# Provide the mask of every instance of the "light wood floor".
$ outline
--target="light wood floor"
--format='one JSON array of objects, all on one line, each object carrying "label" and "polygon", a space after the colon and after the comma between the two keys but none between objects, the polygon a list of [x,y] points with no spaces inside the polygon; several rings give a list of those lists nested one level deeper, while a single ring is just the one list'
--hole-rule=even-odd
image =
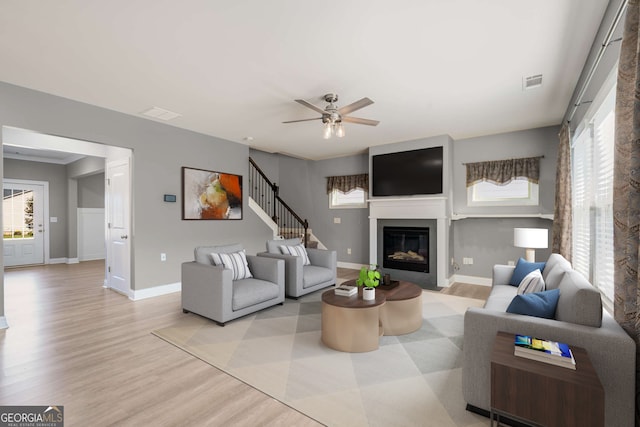
[{"label": "light wood floor", "polygon": [[[209,365],[151,335],[152,330],[173,325],[182,315],[179,293],[134,302],[112,291],[102,288],[104,265],[100,260],[71,265],[63,264],[5,270],[5,315],[10,327],[0,331],[0,405],[64,405],[66,426],[300,426],[320,426],[317,422]],[[338,272],[351,278],[352,270]]]}]

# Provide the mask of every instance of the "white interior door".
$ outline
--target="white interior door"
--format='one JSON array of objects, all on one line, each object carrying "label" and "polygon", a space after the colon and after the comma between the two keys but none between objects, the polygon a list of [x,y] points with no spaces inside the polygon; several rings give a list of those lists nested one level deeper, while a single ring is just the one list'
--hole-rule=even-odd
[{"label": "white interior door", "polygon": [[24,181],[3,180],[3,242],[4,266],[13,266],[39,264],[44,264],[45,224],[44,220],[45,202],[45,186],[41,184],[35,184]]},{"label": "white interior door", "polygon": [[107,184],[106,189],[107,224],[107,286],[126,295],[131,296],[130,275],[130,164],[129,157],[118,161],[107,162],[106,173]]}]

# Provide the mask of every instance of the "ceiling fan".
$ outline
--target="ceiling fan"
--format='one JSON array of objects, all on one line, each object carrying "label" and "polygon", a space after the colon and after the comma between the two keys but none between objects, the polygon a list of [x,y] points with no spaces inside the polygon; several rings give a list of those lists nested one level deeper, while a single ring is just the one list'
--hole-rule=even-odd
[{"label": "ceiling fan", "polygon": [[366,97],[346,106],[339,108],[335,104],[338,100],[338,94],[328,93],[323,98],[328,104],[324,110],[302,99],[296,99],[295,101],[321,114],[321,117],[288,121],[282,123],[291,123],[315,120],[322,120],[324,127],[323,138],[328,139],[332,134],[342,138],[345,133],[342,122],[354,123],[374,126],[378,125],[379,121],[354,117],[346,116],[350,113],[365,107],[374,103],[372,100]]}]

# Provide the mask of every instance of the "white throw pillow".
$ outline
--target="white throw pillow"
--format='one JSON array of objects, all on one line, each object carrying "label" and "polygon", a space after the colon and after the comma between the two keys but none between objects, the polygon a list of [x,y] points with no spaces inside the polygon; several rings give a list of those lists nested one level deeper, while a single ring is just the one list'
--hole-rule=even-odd
[{"label": "white throw pillow", "polygon": [[310,261],[304,245],[300,244],[293,246],[287,246],[283,245],[279,246],[281,253],[287,255],[298,256],[302,257],[303,261],[303,265],[311,265]]},{"label": "white throw pillow", "polygon": [[229,253],[210,253],[214,265],[222,265],[226,269],[231,269],[233,273],[232,280],[237,280],[251,278],[253,277],[249,269],[245,249],[239,252]]},{"label": "white throw pillow", "polygon": [[536,269],[529,273],[523,278],[518,287],[517,293],[518,295],[528,293],[540,292],[545,291],[546,286],[540,270]]}]

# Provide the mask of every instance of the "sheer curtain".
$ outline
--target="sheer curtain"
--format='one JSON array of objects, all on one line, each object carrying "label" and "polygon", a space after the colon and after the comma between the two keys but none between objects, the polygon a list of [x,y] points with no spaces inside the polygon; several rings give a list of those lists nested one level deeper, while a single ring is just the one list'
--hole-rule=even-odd
[{"label": "sheer curtain", "polygon": [[[614,231],[615,283],[614,317],[638,344],[640,335],[639,297],[640,293],[640,279],[638,273],[638,258],[640,235],[640,81],[638,61],[640,60],[639,51],[639,0],[628,0],[624,30],[619,60],[616,102],[613,209]],[[640,373],[636,367],[636,426],[639,425],[638,403]]]}]

